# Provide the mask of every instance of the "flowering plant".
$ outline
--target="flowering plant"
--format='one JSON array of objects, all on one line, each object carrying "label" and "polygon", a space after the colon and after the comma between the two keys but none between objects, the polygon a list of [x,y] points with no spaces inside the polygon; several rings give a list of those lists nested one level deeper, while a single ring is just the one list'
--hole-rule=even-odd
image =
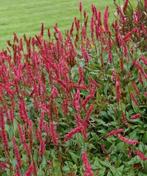
[{"label": "flowering plant", "polygon": [[[83,9],[82,3],[80,3],[80,8],[81,20],[74,18],[71,28],[67,31],[65,37],[56,24],[52,34],[48,28],[48,39],[46,39],[44,26],[42,23],[40,33],[32,37],[23,36],[19,38],[14,32],[13,41],[8,41],[7,49],[0,51],[0,174],[4,176],[7,175],[24,176],[59,175],[82,175],[89,176],[98,175],[102,176],[107,175],[125,175],[146,174],[147,146],[147,119],[146,96],[147,98],[146,81],[147,77],[146,70],[147,60],[146,53],[139,49],[134,42],[134,38],[138,33],[138,28],[134,27],[128,30],[123,33],[120,24],[120,20],[116,19],[111,26],[109,23],[109,7],[105,8],[103,18],[100,11],[93,5],[91,6],[92,14],[88,24],[88,14]],[[122,20],[127,20],[128,16],[124,12],[129,11],[128,6],[129,1],[126,0],[122,10],[117,4],[118,14]],[[144,7],[146,7],[146,0],[144,0]],[[147,28],[146,23],[143,28]]]}]

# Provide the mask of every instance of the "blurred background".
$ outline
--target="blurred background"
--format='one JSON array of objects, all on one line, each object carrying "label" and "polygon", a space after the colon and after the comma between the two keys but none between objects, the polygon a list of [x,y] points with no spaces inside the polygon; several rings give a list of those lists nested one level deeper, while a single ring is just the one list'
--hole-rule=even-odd
[{"label": "blurred background", "polygon": [[[74,17],[75,16],[79,16],[78,6],[79,2],[79,0],[0,0],[0,48],[4,48],[5,46],[6,41],[12,39],[12,36],[15,31],[19,36],[24,35],[22,34],[33,35],[39,32],[41,22],[42,23],[44,23],[46,28],[52,28],[56,22],[57,23],[58,23],[59,28],[63,31],[68,28],[71,24]],[[88,10],[90,13],[90,6],[93,2],[97,7],[97,8],[103,11],[106,5],[109,5],[111,14],[110,16],[110,20],[111,20],[114,12],[114,9],[113,0],[82,0],[84,8]],[[124,1],[122,0],[115,0],[119,3],[121,3]]]}]

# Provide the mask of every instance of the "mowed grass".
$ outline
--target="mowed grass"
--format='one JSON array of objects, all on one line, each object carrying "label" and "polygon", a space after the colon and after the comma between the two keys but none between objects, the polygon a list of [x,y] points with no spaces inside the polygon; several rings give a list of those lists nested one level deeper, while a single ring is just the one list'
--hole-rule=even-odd
[{"label": "mowed grass", "polygon": [[[79,16],[78,8],[79,0],[0,0],[0,48],[5,48],[6,41],[12,39],[12,36],[15,31],[19,36],[20,36],[24,34],[31,35],[38,33],[40,28],[40,24],[43,23],[45,24],[46,28],[52,28],[56,22],[58,25],[62,31],[63,31],[68,28],[71,24],[74,17],[75,16]],[[112,13],[113,15],[114,9],[113,0],[83,0],[82,3],[83,1],[84,8],[90,10],[90,6],[93,2],[102,12],[107,4],[108,5],[110,10],[111,14],[110,18],[112,18]],[[124,0],[116,0],[120,3]]]}]

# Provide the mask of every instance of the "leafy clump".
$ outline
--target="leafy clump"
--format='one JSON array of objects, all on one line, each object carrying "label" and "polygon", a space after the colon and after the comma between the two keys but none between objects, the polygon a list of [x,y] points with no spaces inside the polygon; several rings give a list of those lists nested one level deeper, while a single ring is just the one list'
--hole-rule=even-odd
[{"label": "leafy clump", "polygon": [[[142,175],[147,173],[146,169],[147,151],[147,135],[146,131],[147,127],[147,106],[147,89],[147,78],[146,69],[147,61],[146,54],[140,47],[136,47],[134,40],[135,34],[139,35],[136,28],[128,28],[124,33],[120,24],[120,20],[116,19],[111,26],[109,23],[109,8],[106,6],[103,16],[99,10],[93,5],[91,7],[92,13],[89,23],[87,12],[83,10],[82,2],[80,5],[80,20],[75,17],[70,29],[63,35],[56,24],[52,34],[48,28],[48,40],[44,35],[45,30],[42,24],[40,33],[32,37],[18,37],[15,33],[13,41],[8,41],[7,49],[0,52],[0,175],[32,175],[36,176],[49,175],[82,175],[89,176],[98,175],[102,176],[107,175]],[[117,6],[118,13],[121,17],[122,13],[121,8]],[[126,0],[125,5],[125,11],[130,11]],[[129,18],[124,12],[125,20]]]},{"label": "leafy clump", "polygon": [[147,1],[145,0],[139,0],[136,7],[133,7],[130,1],[128,0],[126,0],[123,7],[122,8],[115,3],[117,9],[117,13],[119,22],[119,25],[121,29],[121,33],[127,37],[131,37],[134,43],[136,43],[136,48],[140,48],[142,52],[147,50],[147,34],[146,36],[147,30]]}]

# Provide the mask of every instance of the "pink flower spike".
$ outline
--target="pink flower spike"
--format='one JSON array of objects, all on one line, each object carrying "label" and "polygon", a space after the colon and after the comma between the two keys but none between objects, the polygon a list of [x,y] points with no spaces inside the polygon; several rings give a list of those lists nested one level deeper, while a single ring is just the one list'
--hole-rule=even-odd
[{"label": "pink flower spike", "polygon": [[73,105],[76,111],[79,112],[80,110],[80,92],[79,88],[75,94],[74,93]]},{"label": "pink flower spike", "polygon": [[95,105],[91,104],[86,114],[86,115],[85,119],[88,124],[89,122],[90,116],[94,108],[94,106]]},{"label": "pink flower spike", "polygon": [[144,8],[147,9],[147,0],[144,0]]},{"label": "pink flower spike", "polygon": [[139,144],[139,141],[135,140],[129,139],[125,137],[120,134],[117,135],[117,136],[119,139],[125,143],[129,144],[130,145],[135,145]]},{"label": "pink flower spike", "polygon": [[115,136],[125,131],[123,130],[125,129],[120,128],[118,129],[117,129],[110,131],[107,135],[107,137],[114,136]]},{"label": "pink flower spike", "polygon": [[50,122],[49,129],[51,139],[54,145],[57,146],[58,144],[58,135],[55,129],[55,125],[54,122]]},{"label": "pink flower spike", "polygon": [[0,167],[3,171],[4,170],[8,167],[8,164],[5,162],[0,161]]},{"label": "pink flower spike", "polygon": [[34,166],[35,165],[31,164],[25,174],[25,176],[32,176],[33,174]]},{"label": "pink flower spike", "polygon": [[147,65],[147,57],[143,56],[141,56],[140,60],[141,58],[141,62],[142,60],[144,64]]},{"label": "pink flower spike", "polygon": [[125,0],[125,2],[123,8],[123,12],[125,12],[128,6],[129,2],[129,0]]},{"label": "pink flower spike", "polygon": [[147,159],[147,158],[144,154],[144,152],[143,154],[140,150],[136,150],[135,153],[141,160],[146,161]]},{"label": "pink flower spike", "polygon": [[68,133],[65,135],[64,142],[65,142],[71,139],[73,136],[74,135],[77,133],[81,132],[81,131],[83,127],[81,126],[79,126],[73,129]]},{"label": "pink flower spike", "polygon": [[118,75],[116,75],[116,81],[115,85],[116,91],[116,96],[117,102],[119,102],[121,97],[121,92],[120,83],[120,79]]},{"label": "pink flower spike", "polygon": [[132,83],[132,87],[133,87],[137,95],[141,94],[140,93],[139,89],[136,84],[134,80]]},{"label": "pink flower spike", "polygon": [[141,116],[141,114],[139,113],[137,114],[135,114],[131,116],[131,119],[135,119],[133,120],[140,118]]},{"label": "pink flower spike", "polygon": [[108,21],[109,13],[108,8],[109,10],[108,5],[105,9],[104,14],[104,24],[105,32],[109,32],[109,26]]},{"label": "pink flower spike", "polygon": [[44,34],[44,24],[42,22],[41,27],[40,35],[43,36]]},{"label": "pink flower spike", "polygon": [[136,98],[133,93],[130,93],[130,97],[133,103],[137,106],[138,106],[138,102]]},{"label": "pink flower spike", "polygon": [[86,49],[87,48],[82,47],[81,49],[82,55],[86,62],[87,64],[89,62],[90,58],[90,57]]},{"label": "pink flower spike", "polygon": [[83,164],[85,169],[84,176],[94,176],[91,166],[88,160],[87,153],[85,152],[82,153],[82,158]]},{"label": "pink flower spike", "polygon": [[17,146],[15,138],[12,139],[13,146],[15,157],[17,161],[18,168],[20,169],[22,165],[21,157],[19,151],[18,146]]},{"label": "pink flower spike", "polygon": [[144,96],[147,97],[147,92],[144,92]]},{"label": "pink flower spike", "polygon": [[79,10],[81,14],[83,9],[82,3],[81,0],[79,4]]},{"label": "pink flower spike", "polygon": [[56,87],[53,87],[51,91],[51,96],[50,97],[54,99],[55,98],[58,96],[58,91]]}]

